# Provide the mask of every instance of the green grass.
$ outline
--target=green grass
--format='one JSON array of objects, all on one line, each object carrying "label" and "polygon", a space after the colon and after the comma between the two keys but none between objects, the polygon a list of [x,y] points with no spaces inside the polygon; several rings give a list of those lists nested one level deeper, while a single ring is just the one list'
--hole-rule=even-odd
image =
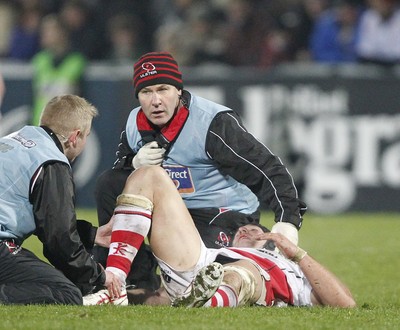
[{"label": "green grass", "polygon": [[[331,308],[281,308],[195,309],[188,310],[179,308],[136,306],[121,307],[111,306],[88,307],[74,306],[0,306],[0,329],[156,329],[279,329],[399,329],[400,325],[400,282],[399,278],[400,262],[399,254],[400,214],[367,213],[369,214],[348,214],[328,216],[307,215],[300,233],[300,245],[312,255],[336,274],[349,286],[358,304],[357,308],[350,310]],[[41,255],[40,245],[36,239],[30,238],[24,246]],[[88,210],[80,210],[78,214],[80,218],[85,218],[95,222],[95,214]],[[264,214],[263,223],[268,226],[272,225],[271,214]]]}]

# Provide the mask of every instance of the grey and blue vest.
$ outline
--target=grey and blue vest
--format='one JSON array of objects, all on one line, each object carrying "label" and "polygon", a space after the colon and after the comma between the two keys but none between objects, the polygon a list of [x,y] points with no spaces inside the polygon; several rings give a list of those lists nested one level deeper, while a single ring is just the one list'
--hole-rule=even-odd
[{"label": "grey and blue vest", "polygon": [[45,130],[39,127],[29,126],[22,127],[22,129],[7,136],[0,138],[0,239],[16,239],[20,244],[35,231],[35,222],[33,214],[32,205],[29,200],[31,179],[40,166],[48,161],[53,160],[60,161],[69,164],[68,160],[64,154],[60,151],[52,139]]}]

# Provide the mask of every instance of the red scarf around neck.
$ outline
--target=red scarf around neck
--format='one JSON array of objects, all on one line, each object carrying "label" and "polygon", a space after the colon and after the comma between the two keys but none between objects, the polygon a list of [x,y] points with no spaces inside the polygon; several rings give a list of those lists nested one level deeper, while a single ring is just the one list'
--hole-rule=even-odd
[{"label": "red scarf around neck", "polygon": [[177,139],[189,115],[189,110],[184,106],[182,106],[167,124],[161,130],[156,128],[147,118],[144,113],[142,109],[139,110],[136,121],[139,132],[145,142],[157,141],[160,146],[168,150],[173,142]]}]

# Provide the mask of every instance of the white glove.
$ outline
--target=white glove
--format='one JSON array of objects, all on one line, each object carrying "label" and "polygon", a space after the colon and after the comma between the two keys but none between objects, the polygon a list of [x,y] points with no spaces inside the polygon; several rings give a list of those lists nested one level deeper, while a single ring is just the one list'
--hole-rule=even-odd
[{"label": "white glove", "polygon": [[283,235],[296,245],[298,245],[298,231],[296,227],[292,224],[287,222],[279,222],[274,224],[271,230],[272,233],[279,233]]},{"label": "white glove", "polygon": [[166,150],[163,148],[159,148],[157,141],[153,141],[146,144],[141,148],[140,148],[138,152],[135,156],[132,161],[132,165],[134,169],[137,169],[145,165],[159,165],[162,163],[164,154]]}]

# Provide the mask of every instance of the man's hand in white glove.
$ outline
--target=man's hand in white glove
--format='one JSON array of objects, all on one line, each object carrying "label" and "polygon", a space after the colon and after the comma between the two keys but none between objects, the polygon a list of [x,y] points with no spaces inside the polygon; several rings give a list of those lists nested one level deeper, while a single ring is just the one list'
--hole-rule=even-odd
[{"label": "man's hand in white glove", "polygon": [[159,148],[157,141],[153,141],[146,144],[141,148],[139,150],[135,157],[133,158],[132,163],[133,168],[136,169],[146,165],[159,165],[162,163],[164,154],[166,150],[163,148]]},{"label": "man's hand in white glove", "polygon": [[293,243],[297,246],[298,244],[298,231],[296,227],[292,224],[287,222],[279,222],[274,224],[271,230],[272,233],[279,233],[283,235],[287,238]]}]

